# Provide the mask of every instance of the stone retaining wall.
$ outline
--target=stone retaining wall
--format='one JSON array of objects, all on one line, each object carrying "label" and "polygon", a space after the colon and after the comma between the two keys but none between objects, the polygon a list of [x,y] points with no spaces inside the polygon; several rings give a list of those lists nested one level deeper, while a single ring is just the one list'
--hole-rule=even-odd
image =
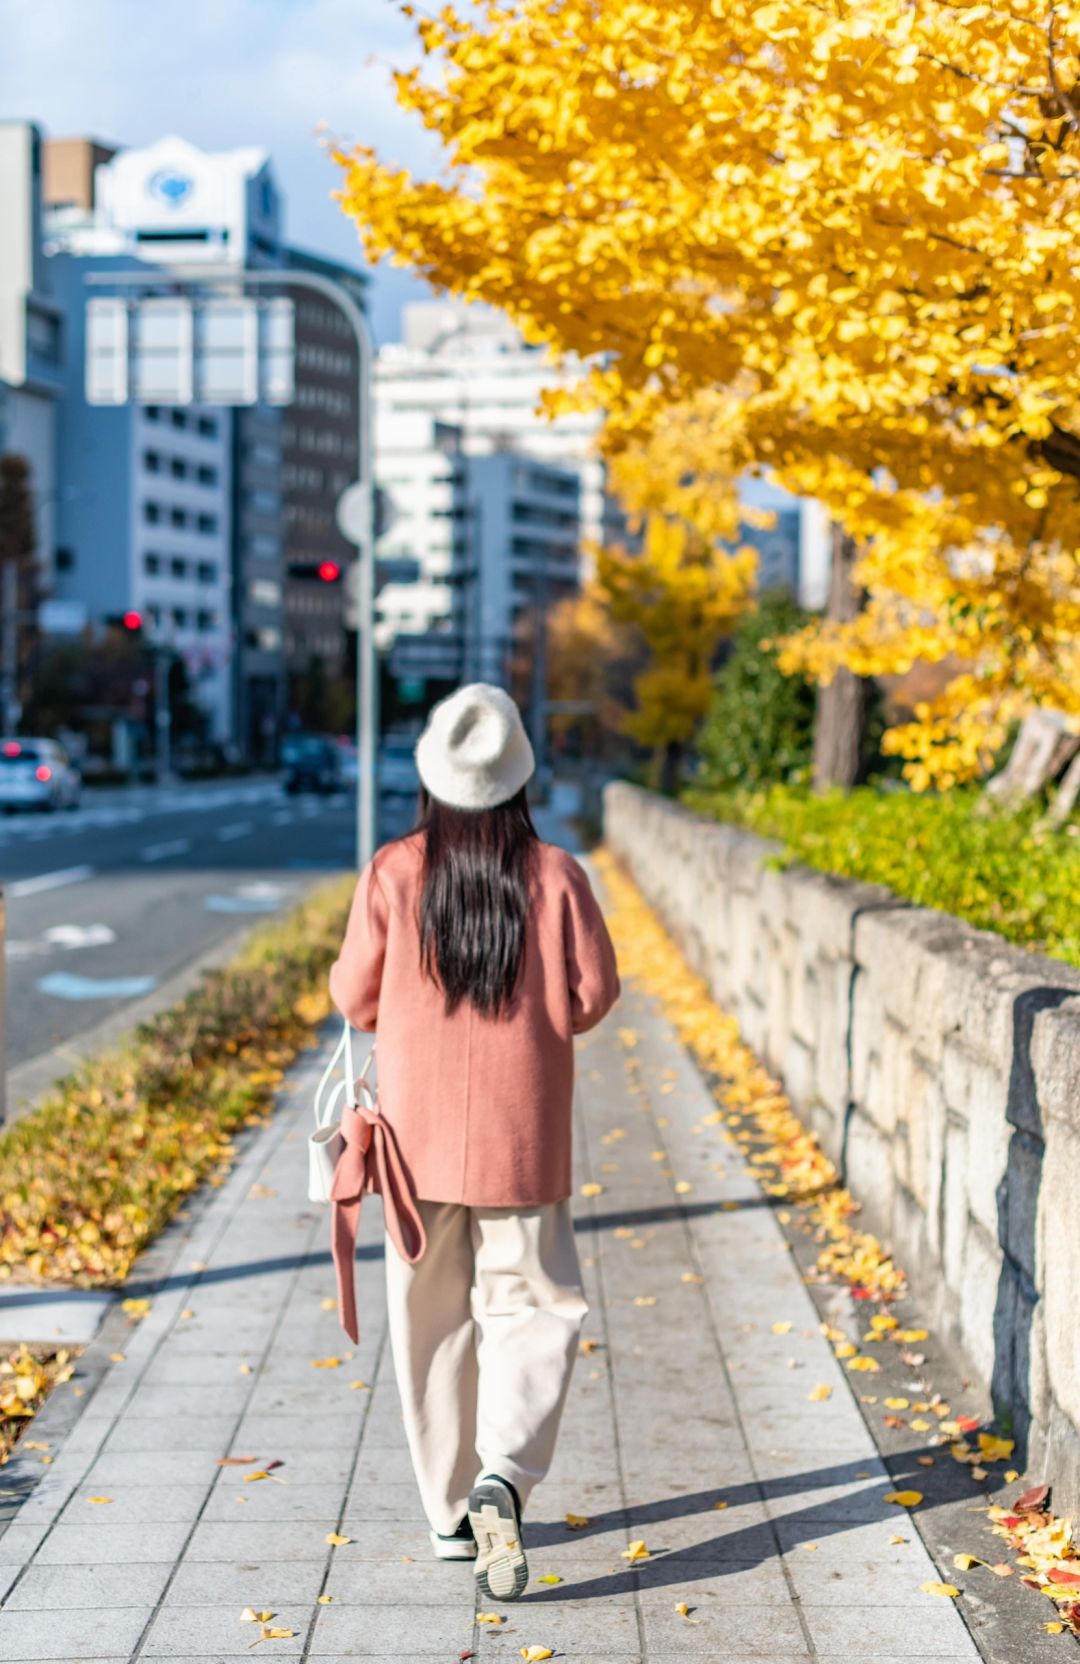
[{"label": "stone retaining wall", "polygon": [[703,819],[661,798],[619,781],[605,789],[604,837],[755,1050],[777,1072],[863,1206],[866,1222],[894,1248],[934,1326],[960,1344],[999,1407],[1008,1407],[1033,1468],[1054,1482],[1057,1511],[1080,1508],[1080,973],[1062,963],[1027,953],[950,916],[907,904],[889,891],[797,867],[779,870],[768,861],[779,847],[746,832]]}]

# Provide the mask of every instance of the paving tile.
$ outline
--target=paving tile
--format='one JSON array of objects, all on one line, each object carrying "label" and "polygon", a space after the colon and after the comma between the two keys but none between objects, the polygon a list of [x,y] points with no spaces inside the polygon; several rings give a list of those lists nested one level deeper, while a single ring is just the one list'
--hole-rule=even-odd
[{"label": "paving tile", "polygon": [[34,1661],[62,1658],[68,1664],[75,1660],[126,1657],[133,1649],[153,1610],[152,1606],[105,1609],[90,1608],[55,1610],[44,1622],[40,1611],[0,1611],[0,1659],[6,1664],[30,1664]]},{"label": "paving tile", "polygon": [[347,1560],[335,1554],[326,1583],[326,1592],[332,1596],[335,1604],[355,1606],[387,1602],[402,1604],[422,1603],[441,1605],[473,1600],[474,1586],[472,1562],[441,1562],[431,1558],[404,1563],[399,1559],[391,1562],[355,1559]]},{"label": "paving tile", "polygon": [[271,1560],[296,1561],[317,1560],[324,1563],[329,1550],[324,1540],[326,1533],[316,1523],[293,1521],[271,1522],[238,1521],[232,1522],[207,1521],[198,1523],[184,1552],[185,1562],[203,1561],[249,1563]]},{"label": "paving tile", "polygon": [[[212,1654],[227,1657],[251,1656],[251,1647],[260,1634],[260,1625],[240,1620],[240,1610],[233,1605],[169,1605],[161,1608],[147,1635],[141,1656],[174,1660],[178,1652],[190,1652],[203,1657]],[[310,1605],[284,1606],[274,1609],[273,1626],[295,1630],[294,1636],[265,1642],[266,1647],[273,1647],[275,1656],[300,1656],[312,1615]]]},{"label": "paving tile", "polygon": [[810,1602],[803,1604],[803,1612],[817,1650],[853,1660],[878,1659],[887,1651],[896,1658],[923,1660],[928,1654],[964,1659],[972,1657],[972,1640],[962,1619],[950,1602],[921,1594],[916,1587],[906,1603],[893,1605],[819,1606]]},{"label": "paving tile", "polygon": [[[144,1522],[149,1524],[190,1523],[197,1517],[209,1493],[209,1485],[118,1485],[103,1483],[79,1486],[61,1515],[64,1525],[73,1525],[90,1535],[105,1527]],[[108,1496],[108,1503],[95,1503],[90,1500],[93,1496]]]},{"label": "paving tile", "polygon": [[180,1553],[191,1525],[184,1522],[134,1524],[130,1523],[96,1522],[92,1531],[83,1523],[60,1522],[44,1540],[36,1555],[36,1563],[46,1565],[74,1565],[123,1564],[174,1561]]},{"label": "paving tile", "polygon": [[26,1610],[46,1613],[67,1608],[151,1606],[159,1599],[173,1568],[172,1561],[128,1564],[107,1563],[84,1565],[35,1564],[26,1568],[18,1584],[4,1602],[4,1611]]},{"label": "paving tile", "polygon": [[325,1569],[324,1559],[312,1560],[266,1560],[234,1564],[182,1560],[165,1595],[165,1605],[226,1605],[241,1610],[249,1604],[259,1610],[286,1605],[313,1605],[321,1590]]},{"label": "paving tile", "polygon": [[206,1521],[241,1520],[259,1521],[300,1520],[321,1523],[326,1531],[335,1529],[345,1494],[345,1484],[299,1484],[271,1479],[248,1484],[234,1483],[218,1486],[207,1502],[201,1518]]},{"label": "paving tile", "polygon": [[215,1457],[226,1452],[237,1417],[227,1414],[219,1414],[175,1416],[122,1416],[112,1427],[104,1446],[104,1453],[153,1452],[176,1450],[191,1452],[206,1452]]},{"label": "paving tile", "polygon": [[101,1454],[86,1472],[85,1483],[92,1487],[148,1485],[155,1487],[212,1484],[218,1473],[214,1457],[204,1449],[193,1451],[182,1448],[171,1442],[155,1451],[122,1452],[114,1450]]},{"label": "paving tile", "polygon": [[[738,1657],[768,1660],[808,1659],[810,1655],[797,1614],[790,1608],[775,1607],[747,1608],[718,1607],[710,1613],[701,1608],[691,1614],[697,1623],[689,1623],[670,1608],[650,1604],[643,1607],[646,1642],[649,1652],[660,1658],[699,1657],[723,1658]],[[862,1664],[875,1655],[863,1653]]]},{"label": "paving tile", "polygon": [[404,1660],[429,1652],[451,1658],[471,1645],[474,1625],[471,1590],[468,1598],[454,1604],[351,1606],[330,1606],[319,1609],[310,1656],[318,1659],[328,1654],[343,1657],[387,1657]]}]

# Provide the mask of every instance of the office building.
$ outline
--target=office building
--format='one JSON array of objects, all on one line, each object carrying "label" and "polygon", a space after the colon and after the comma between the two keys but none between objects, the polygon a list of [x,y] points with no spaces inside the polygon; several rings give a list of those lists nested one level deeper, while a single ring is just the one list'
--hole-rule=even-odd
[{"label": "office building", "polygon": [[[309,289],[292,290],[295,308],[295,401],[283,411],[281,488],[283,502],[284,648],[290,716],[309,726],[322,726],[332,714],[315,708],[312,690],[342,683],[347,671],[346,605],[356,551],[338,529],[335,512],[339,496],[357,478],[360,408],[358,353],[353,329],[336,301]],[[363,310],[366,280],[353,269],[294,247],[285,251],[286,265],[341,284]]]},{"label": "office building", "polygon": [[[29,468],[37,542],[37,592],[44,595],[51,588],[55,558],[57,505],[56,444],[57,402],[62,390],[65,352],[62,311],[51,288],[49,271],[43,248],[42,137],[35,124],[22,121],[0,122],[0,301],[0,452],[24,458]],[[28,591],[20,597],[21,605],[32,599]]]},{"label": "office building", "polygon": [[577,383],[585,373],[581,365],[552,366],[544,348],[525,344],[518,330],[501,314],[485,306],[438,300],[408,304],[403,310],[403,340],[380,348],[375,373],[377,423],[392,415],[425,415],[460,428],[466,453],[473,456],[505,450],[531,455],[546,463],[575,470],[581,482],[581,533],[584,546],[609,543],[624,534],[625,524],[616,504],[605,488],[605,464],[593,453],[602,418],[597,411],[567,412],[550,422],[538,411],[542,392]]}]

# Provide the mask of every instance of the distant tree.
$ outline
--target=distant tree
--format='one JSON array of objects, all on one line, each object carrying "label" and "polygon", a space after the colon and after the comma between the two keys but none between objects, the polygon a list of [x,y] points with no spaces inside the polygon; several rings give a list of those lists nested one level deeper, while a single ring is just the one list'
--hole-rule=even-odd
[{"label": "distant tree", "polygon": [[764,593],[757,607],[740,618],[733,635],[730,654],[715,679],[715,693],[697,743],[702,765],[700,783],[718,789],[753,788],[776,782],[800,784],[809,781],[814,752],[815,687],[803,674],[786,675],[779,669],[777,642],[808,624],[810,615],[800,608],[785,590]]}]

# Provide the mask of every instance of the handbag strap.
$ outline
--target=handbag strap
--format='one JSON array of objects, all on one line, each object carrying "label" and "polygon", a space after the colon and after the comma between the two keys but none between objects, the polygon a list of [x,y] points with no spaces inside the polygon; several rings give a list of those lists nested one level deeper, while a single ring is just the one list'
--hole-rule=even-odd
[{"label": "handbag strap", "polygon": [[[355,1074],[351,1025],[345,1020],[342,1033],[321,1077],[315,1092],[313,1108],[316,1129],[322,1129],[333,1122],[343,1092],[346,1104],[356,1104],[356,1086],[362,1084],[372,1093],[366,1078],[376,1049],[373,1042],[359,1075]],[[331,1085],[331,1079],[343,1059],[344,1063],[344,1078]]]}]

